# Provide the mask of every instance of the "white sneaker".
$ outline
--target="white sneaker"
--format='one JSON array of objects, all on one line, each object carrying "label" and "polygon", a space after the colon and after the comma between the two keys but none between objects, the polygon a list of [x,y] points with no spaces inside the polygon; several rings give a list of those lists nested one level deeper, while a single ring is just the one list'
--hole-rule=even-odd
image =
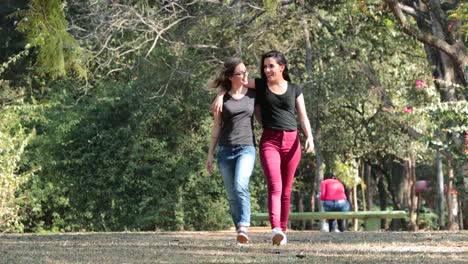
[{"label": "white sneaker", "polygon": [[272,231],[272,241],[273,245],[277,245],[277,246],[281,245],[285,245],[287,243],[286,236],[284,233],[281,228],[274,228]]},{"label": "white sneaker", "polygon": [[284,234],[284,238],[281,240],[280,245],[282,245],[282,246],[287,244],[287,239],[286,234]]},{"label": "white sneaker", "polygon": [[246,231],[242,230],[239,230],[237,234],[237,239],[236,237],[237,242],[241,244],[245,244],[249,243],[249,238]]}]

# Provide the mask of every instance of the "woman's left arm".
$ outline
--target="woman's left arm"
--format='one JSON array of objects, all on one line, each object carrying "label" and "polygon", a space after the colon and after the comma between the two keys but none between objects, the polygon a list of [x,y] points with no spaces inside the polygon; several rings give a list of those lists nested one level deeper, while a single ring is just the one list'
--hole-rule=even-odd
[{"label": "woman's left arm", "polygon": [[301,127],[306,138],[305,147],[306,153],[314,153],[314,144],[313,139],[312,132],[309,119],[308,118],[305,105],[303,94],[300,94],[296,99],[296,107]]}]

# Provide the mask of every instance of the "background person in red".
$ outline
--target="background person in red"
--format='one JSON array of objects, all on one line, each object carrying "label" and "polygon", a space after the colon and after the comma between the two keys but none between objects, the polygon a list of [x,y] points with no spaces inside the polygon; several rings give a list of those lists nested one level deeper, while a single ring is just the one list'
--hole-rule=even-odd
[{"label": "background person in red", "polygon": [[[344,185],[338,180],[332,172],[325,174],[325,180],[322,181],[320,188],[321,192],[319,198],[323,203],[325,211],[349,211],[350,205],[347,199]],[[336,225],[336,219],[328,219],[329,227],[329,231],[334,233]],[[338,230],[343,233],[345,229],[343,219],[338,219]]]}]

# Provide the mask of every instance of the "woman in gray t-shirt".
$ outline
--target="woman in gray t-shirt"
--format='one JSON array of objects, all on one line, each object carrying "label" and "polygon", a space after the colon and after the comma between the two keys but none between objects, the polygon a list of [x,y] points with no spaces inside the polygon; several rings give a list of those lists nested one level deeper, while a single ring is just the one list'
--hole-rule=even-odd
[{"label": "woman in gray t-shirt", "polygon": [[249,243],[247,231],[250,224],[250,199],[249,184],[255,161],[255,147],[253,131],[253,117],[256,91],[246,87],[248,80],[248,73],[246,67],[240,58],[231,58],[226,61],[213,82],[210,85],[214,88],[221,88],[227,92],[223,99],[223,112],[214,113],[214,122],[211,135],[211,141],[206,162],[207,170],[211,174],[213,170],[213,155],[216,147],[218,144],[218,151],[217,156],[218,166],[223,178],[227,192],[230,208],[230,212],[237,231],[237,241],[240,243]]}]

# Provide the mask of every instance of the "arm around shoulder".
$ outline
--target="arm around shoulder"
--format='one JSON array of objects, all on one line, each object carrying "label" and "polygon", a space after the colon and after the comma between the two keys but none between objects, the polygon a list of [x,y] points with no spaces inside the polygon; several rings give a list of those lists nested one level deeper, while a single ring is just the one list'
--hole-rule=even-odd
[{"label": "arm around shoulder", "polygon": [[222,112],[223,104],[223,98],[227,91],[223,89],[218,89],[217,94],[212,103],[210,107],[210,111],[216,114]]}]

